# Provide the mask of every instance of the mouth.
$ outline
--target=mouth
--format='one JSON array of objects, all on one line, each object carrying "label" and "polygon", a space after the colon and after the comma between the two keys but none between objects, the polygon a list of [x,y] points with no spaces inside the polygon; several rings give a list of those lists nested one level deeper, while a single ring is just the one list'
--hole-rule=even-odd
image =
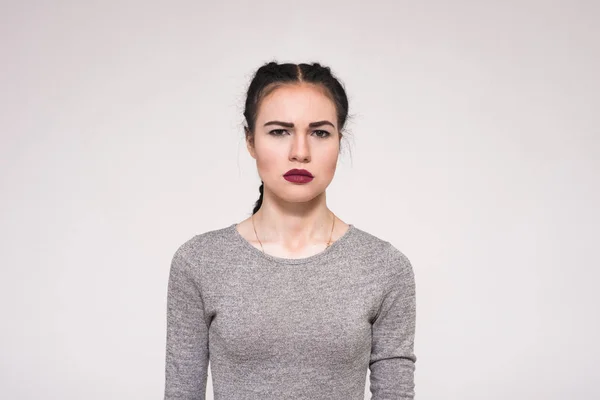
[{"label": "mouth", "polygon": [[303,176],[312,178],[314,177],[309,171],[302,169],[292,169],[290,170],[283,175],[285,176],[289,176],[293,175],[298,176]]}]

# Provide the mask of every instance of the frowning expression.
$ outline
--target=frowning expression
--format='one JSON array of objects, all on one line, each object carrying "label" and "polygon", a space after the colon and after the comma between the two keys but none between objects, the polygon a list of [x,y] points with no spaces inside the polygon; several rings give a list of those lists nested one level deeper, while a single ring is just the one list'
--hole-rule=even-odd
[{"label": "frowning expression", "polygon": [[[335,105],[320,86],[305,83],[284,85],[276,89],[264,98],[260,104],[256,120],[254,138],[247,142],[249,152],[256,161],[259,175],[267,188],[282,199],[293,202],[308,201],[324,191],[332,180],[336,169],[340,145],[340,135],[338,129]],[[308,182],[303,182],[299,179],[287,179],[283,176],[291,169],[306,169],[314,178]]]}]

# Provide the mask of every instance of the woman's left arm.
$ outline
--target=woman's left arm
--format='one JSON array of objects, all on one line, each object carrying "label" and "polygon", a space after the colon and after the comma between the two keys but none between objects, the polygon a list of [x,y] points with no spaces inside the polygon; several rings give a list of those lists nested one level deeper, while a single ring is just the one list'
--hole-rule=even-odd
[{"label": "woman's left arm", "polygon": [[379,311],[372,325],[372,346],[369,366],[370,370],[370,390],[372,394],[371,400],[414,400],[414,377],[415,365],[417,358],[414,353],[414,343],[416,319],[416,288],[413,267],[406,256],[390,244],[387,261],[394,272],[390,279],[388,288],[383,300]]}]

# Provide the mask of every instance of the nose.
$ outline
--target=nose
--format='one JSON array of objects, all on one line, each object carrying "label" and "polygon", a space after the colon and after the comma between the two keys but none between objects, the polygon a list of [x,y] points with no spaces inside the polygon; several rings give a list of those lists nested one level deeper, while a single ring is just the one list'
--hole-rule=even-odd
[{"label": "nose", "polygon": [[290,161],[310,162],[310,149],[308,140],[307,135],[299,134],[294,134],[291,142],[290,155]]}]

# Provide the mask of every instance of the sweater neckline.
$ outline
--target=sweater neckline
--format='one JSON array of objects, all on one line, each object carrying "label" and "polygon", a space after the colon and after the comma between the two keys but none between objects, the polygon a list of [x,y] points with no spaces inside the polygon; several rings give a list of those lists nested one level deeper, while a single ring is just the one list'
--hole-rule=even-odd
[{"label": "sweater neckline", "polygon": [[302,258],[289,258],[279,257],[264,253],[249,242],[239,233],[236,227],[238,223],[233,223],[228,229],[235,239],[251,252],[258,256],[269,260],[278,264],[301,264],[316,261],[328,255],[339,247],[345,242],[349,240],[349,239],[356,229],[353,224],[348,224],[348,229],[336,240],[330,244],[331,245],[318,253]]}]

